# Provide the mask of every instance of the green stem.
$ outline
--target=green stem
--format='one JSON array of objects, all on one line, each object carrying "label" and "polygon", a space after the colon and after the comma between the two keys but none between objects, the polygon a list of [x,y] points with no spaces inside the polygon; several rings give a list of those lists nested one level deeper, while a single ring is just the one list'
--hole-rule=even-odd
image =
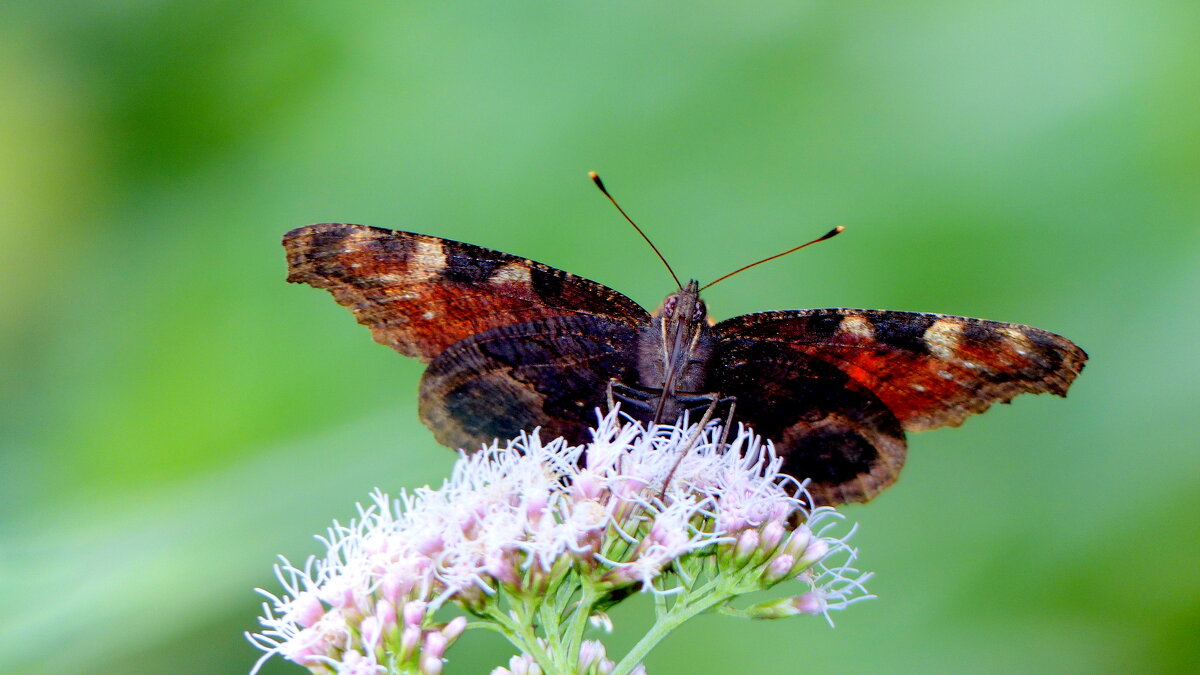
[{"label": "green stem", "polygon": [[628,675],[662,639],[685,622],[695,616],[711,609],[715,606],[728,601],[735,596],[727,594],[717,594],[707,598],[701,597],[694,602],[678,602],[665,614],[660,616],[648,633],[625,655],[612,671],[611,675]]},{"label": "green stem", "polygon": [[536,634],[532,627],[532,618],[527,610],[528,606],[524,605],[516,613],[516,618],[507,616],[503,611],[497,609],[489,614],[493,621],[502,626],[502,632],[509,641],[523,653],[532,656],[544,672],[550,673],[557,672],[555,660],[539,645]]},{"label": "green stem", "polygon": [[564,648],[562,632],[560,629],[561,619],[559,612],[549,603],[542,603],[539,608],[538,613],[540,620],[540,626],[549,649],[549,655],[555,662],[557,667],[560,671],[570,663],[570,657],[569,650]]},{"label": "green stem", "polygon": [[566,647],[569,651],[572,659],[577,659],[579,649],[582,644],[583,636],[592,608],[601,595],[591,584],[585,581],[577,604],[566,631],[567,643]]}]

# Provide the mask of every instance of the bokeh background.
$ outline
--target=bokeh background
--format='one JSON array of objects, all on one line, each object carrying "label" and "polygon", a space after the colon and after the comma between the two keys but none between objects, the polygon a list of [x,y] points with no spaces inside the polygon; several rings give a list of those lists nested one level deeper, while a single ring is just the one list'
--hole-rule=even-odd
[{"label": "bokeh background", "polygon": [[[276,553],[296,559],[318,550],[311,537],[371,491],[439,482],[453,459],[416,420],[415,397],[421,366],[381,347],[323,292],[285,284],[280,234],[303,223],[345,221],[421,231],[518,253],[601,281],[653,306],[672,288],[660,263],[584,177],[595,168],[683,274],[705,280],[844,224],[845,236],[717,286],[706,296],[717,318],[766,309],[841,306],[937,311],[1033,324],[1074,338],[1092,357],[1068,399],[1026,397],[953,429],[914,436],[903,480],[870,505],[847,507],[877,599],[837,615],[836,630],[813,618],[758,624],[704,616],[671,637],[648,661],[650,672],[1186,672],[1200,659],[1200,386],[1200,3],[1176,2],[934,0],[866,3],[753,0],[742,2],[256,2],[6,2],[0,5],[0,337],[3,347],[0,482],[0,673],[240,673],[259,656],[241,636],[256,627],[257,586],[276,588],[269,569]],[[449,673],[483,673],[509,656],[505,643],[472,632],[450,652]],[[609,649],[620,654],[645,626],[643,599],[621,607]],[[273,662],[264,673],[303,672]]]}]

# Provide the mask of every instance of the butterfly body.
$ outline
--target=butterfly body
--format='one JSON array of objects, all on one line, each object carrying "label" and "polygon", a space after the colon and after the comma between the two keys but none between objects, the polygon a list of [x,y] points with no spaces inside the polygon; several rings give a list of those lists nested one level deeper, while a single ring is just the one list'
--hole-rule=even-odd
[{"label": "butterfly body", "polygon": [[285,235],[290,280],[326,289],[370,328],[376,341],[429,363],[420,385],[419,414],[442,444],[469,449],[540,426],[545,434],[583,443],[610,390],[626,412],[646,422],[673,422],[681,412],[736,402],[736,416],[775,443],[789,474],[807,480],[815,502],[829,504],[867,500],[895,481],[906,454],[905,432],[960,424],[965,417],[1024,392],[1065,394],[1087,355],[1067,339],[1029,326],[934,314],[841,309],[779,311],[744,315],[713,324],[694,280],[670,295],[653,315],[611,288],[533,261],[456,241],[359,225],[323,224],[299,228]]},{"label": "butterfly body", "polygon": [[[639,331],[637,351],[638,361],[638,385],[654,404],[654,421],[674,420],[685,410],[681,396],[703,397],[715,342],[708,319],[706,306],[699,297],[699,283],[693,280],[677,292],[668,296],[651,318],[650,322]],[[627,403],[637,406],[640,401],[636,399],[626,399]]]}]

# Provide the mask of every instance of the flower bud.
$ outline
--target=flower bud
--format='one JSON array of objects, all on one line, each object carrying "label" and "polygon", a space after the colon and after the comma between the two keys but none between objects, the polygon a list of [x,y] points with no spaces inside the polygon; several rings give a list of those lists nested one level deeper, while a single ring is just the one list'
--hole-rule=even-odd
[{"label": "flower bud", "polygon": [[798,559],[802,557],[813,538],[811,533],[807,527],[800,526],[792,532],[783,546],[782,551]]},{"label": "flower bud", "polygon": [[403,618],[405,626],[413,626],[418,627],[422,626],[426,615],[428,604],[419,600],[414,600],[404,604],[403,612]]},{"label": "flower bud", "polygon": [[800,612],[805,614],[816,615],[824,613],[826,604],[820,593],[813,591],[792,598],[792,605]]},{"label": "flower bud", "polygon": [[541,669],[530,655],[522,654],[511,657],[509,663],[509,669],[513,675],[541,675]]},{"label": "flower bud", "polygon": [[441,659],[444,655],[449,642],[446,636],[440,631],[431,631],[426,633],[422,650],[423,656],[432,656]]},{"label": "flower bud", "polygon": [[408,662],[416,653],[417,649],[421,642],[422,632],[418,626],[408,625],[403,630],[401,635],[399,656],[401,662]]},{"label": "flower bud", "polygon": [[613,629],[613,622],[607,613],[602,611],[595,611],[589,617],[589,621],[593,627],[602,630],[606,633],[612,633]]},{"label": "flower bud", "polygon": [[374,616],[367,616],[360,622],[359,629],[364,649],[369,652],[374,652],[379,646],[382,630],[378,617]]},{"label": "flower bud", "polygon": [[421,675],[440,675],[445,664],[441,658],[430,655],[426,655],[421,658],[420,671]]},{"label": "flower bud", "polygon": [[773,584],[789,576],[795,561],[793,557],[786,553],[782,553],[773,558],[763,572],[762,577],[763,582],[767,584]]},{"label": "flower bud", "polygon": [[605,656],[605,648],[601,642],[593,640],[587,640],[582,643],[579,650],[579,670],[586,671],[599,663]]},{"label": "flower bud", "polygon": [[397,615],[395,605],[384,598],[376,603],[375,616],[379,618],[380,624],[384,631],[390,631],[396,627],[397,623]]},{"label": "flower bud", "polygon": [[783,538],[786,532],[782,524],[778,521],[772,520],[765,525],[762,529],[762,540],[761,547],[763,551],[769,554],[773,552]]},{"label": "flower bud", "polygon": [[458,616],[453,619],[444,626],[441,632],[446,638],[448,644],[452,644],[465,630],[469,620],[464,616]]},{"label": "flower bud", "polygon": [[735,545],[734,556],[735,561],[739,563],[743,563],[748,560],[753,553],[759,548],[761,539],[757,530],[746,529],[741,532]]},{"label": "flower bud", "polygon": [[826,540],[818,538],[814,538],[809,541],[804,553],[797,562],[798,571],[807,568],[823,559],[829,553],[830,547]]}]

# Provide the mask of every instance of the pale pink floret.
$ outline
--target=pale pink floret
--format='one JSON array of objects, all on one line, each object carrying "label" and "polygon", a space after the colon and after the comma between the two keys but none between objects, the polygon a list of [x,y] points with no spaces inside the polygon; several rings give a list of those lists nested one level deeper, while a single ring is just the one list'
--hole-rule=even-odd
[{"label": "pale pink floret", "polygon": [[789,554],[783,553],[772,559],[763,575],[763,579],[768,583],[773,583],[783,579],[791,575],[796,560]]},{"label": "pale pink floret", "polygon": [[332,662],[338,675],[376,675],[388,673],[387,668],[377,663],[372,655],[365,656],[357,651],[350,650],[343,655],[340,661]]},{"label": "pale pink floret", "polygon": [[763,551],[769,553],[775,550],[786,534],[784,526],[778,520],[771,520],[762,528],[761,543],[761,547]]},{"label": "pale pink floret", "polygon": [[825,602],[818,593],[813,592],[809,592],[793,598],[793,605],[798,612],[815,615],[822,614],[825,610]]},{"label": "pale pink floret", "polygon": [[466,629],[468,622],[467,618],[463,616],[458,616],[453,619],[442,629],[442,633],[446,638],[449,643],[453,643]]},{"label": "pale pink floret", "polygon": [[428,604],[420,600],[414,600],[405,604],[402,612],[403,620],[405,627],[414,626],[418,627],[422,626],[427,612]]},{"label": "pale pink floret", "polygon": [[376,603],[375,616],[379,618],[381,627],[383,631],[389,631],[395,628],[397,624],[397,613],[394,604],[388,600],[384,599]]},{"label": "pale pink floret", "polygon": [[303,627],[310,627],[323,617],[326,609],[314,592],[303,592],[292,602],[289,610],[286,615],[286,620],[293,621]]},{"label": "pale pink floret", "polygon": [[605,647],[598,641],[592,640],[588,640],[581,643],[579,654],[579,667],[584,670],[589,668],[598,663],[605,658],[606,652]]},{"label": "pale pink floret", "polygon": [[444,665],[443,659],[429,655],[422,656],[420,669],[421,675],[438,675],[442,672]]},{"label": "pale pink floret", "polygon": [[743,561],[749,557],[760,546],[761,538],[757,530],[748,529],[741,532],[738,538],[735,548],[735,556],[739,561]]}]

